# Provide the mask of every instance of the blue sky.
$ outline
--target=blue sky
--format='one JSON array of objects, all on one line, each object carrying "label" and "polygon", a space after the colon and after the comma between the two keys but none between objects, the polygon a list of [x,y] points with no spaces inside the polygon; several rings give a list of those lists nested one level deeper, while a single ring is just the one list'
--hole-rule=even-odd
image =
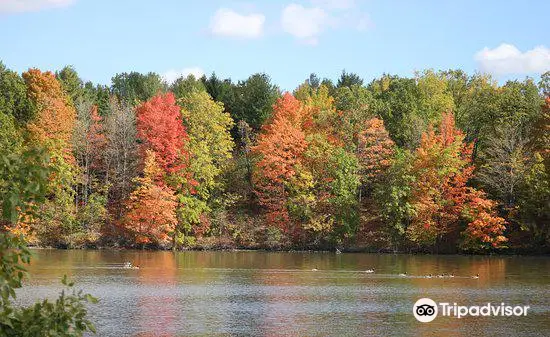
[{"label": "blue sky", "polygon": [[339,0],[273,1],[79,0],[0,0],[0,59],[10,68],[21,72],[31,67],[57,71],[65,65],[73,65],[83,79],[107,85],[114,73],[128,71],[154,71],[171,78],[180,73],[216,72],[220,76],[240,80],[255,72],[267,72],[282,89],[293,89],[313,71],[321,77],[337,78],[342,69],[359,73],[367,82],[383,73],[411,76],[415,70],[461,68],[470,73],[477,71],[490,72],[498,79],[536,77],[550,69],[550,19],[550,1],[425,1]]}]

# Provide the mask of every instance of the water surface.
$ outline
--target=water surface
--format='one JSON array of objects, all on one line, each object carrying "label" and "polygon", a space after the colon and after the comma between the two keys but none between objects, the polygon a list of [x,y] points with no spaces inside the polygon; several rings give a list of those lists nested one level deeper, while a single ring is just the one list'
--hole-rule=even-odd
[{"label": "water surface", "polygon": [[[90,307],[90,315],[98,330],[98,336],[377,336],[384,335],[407,336],[550,336],[550,257],[492,257],[311,253],[237,252],[177,252],[53,250],[33,250],[34,257],[30,269],[30,279],[18,294],[19,301],[26,304],[43,297],[53,297],[61,290],[60,279],[65,273],[76,281],[78,286],[100,299],[99,304]],[[414,301],[426,296],[437,302],[456,302],[462,305],[483,305],[489,302],[531,306],[526,317],[469,317],[460,319],[440,316],[430,323],[418,323],[411,312]],[[124,269],[122,265],[126,260],[140,266],[139,270]],[[454,274],[455,278],[424,278],[430,274]],[[375,269],[375,274],[364,273],[368,269]],[[479,273],[480,279],[470,278]],[[398,275],[407,272],[407,278]]]}]

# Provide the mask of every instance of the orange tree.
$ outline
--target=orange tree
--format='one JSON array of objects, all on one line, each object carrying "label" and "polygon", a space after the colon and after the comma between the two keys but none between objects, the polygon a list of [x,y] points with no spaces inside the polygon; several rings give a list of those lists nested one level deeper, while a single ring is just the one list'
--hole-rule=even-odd
[{"label": "orange tree", "polygon": [[289,194],[288,185],[296,175],[303,158],[303,154],[307,147],[303,125],[305,109],[301,103],[287,92],[282,98],[278,99],[273,108],[273,118],[263,126],[262,131],[258,138],[257,145],[253,148],[253,152],[260,156],[253,177],[255,192],[261,206],[266,209],[266,216],[268,223],[288,234],[294,234],[298,230],[290,220],[287,205]]},{"label": "orange tree", "polygon": [[438,134],[431,128],[423,134],[420,146],[416,151],[414,160],[412,164],[412,173],[415,178],[411,190],[410,203],[415,211],[407,230],[407,237],[413,242],[424,247],[433,245],[445,237],[452,239],[457,237],[462,228],[460,225],[463,221],[467,224],[463,232],[462,248],[476,250],[500,247],[506,240],[503,234],[505,229],[504,220],[496,215],[493,202],[484,198],[486,194],[466,185],[473,174],[474,167],[470,163],[472,145],[465,144],[462,132],[455,128],[453,113],[444,113]]},{"label": "orange tree", "polygon": [[173,232],[177,223],[176,214],[176,208],[177,204],[173,190],[164,184],[162,170],[156,161],[154,152],[147,150],[145,159],[144,176],[134,179],[138,186],[132,193],[127,203],[127,212],[124,219],[124,226],[131,233],[133,242],[139,244],[168,245],[170,236]]}]

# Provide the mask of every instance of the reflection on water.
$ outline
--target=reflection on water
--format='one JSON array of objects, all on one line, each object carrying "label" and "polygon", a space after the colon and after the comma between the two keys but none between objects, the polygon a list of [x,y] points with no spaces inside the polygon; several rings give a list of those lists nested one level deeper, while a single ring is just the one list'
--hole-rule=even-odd
[{"label": "reflection on water", "polygon": [[[384,335],[411,336],[458,336],[491,335],[539,336],[550,335],[550,257],[493,257],[309,253],[221,252],[77,251],[35,250],[32,264],[29,269],[32,277],[18,294],[20,302],[27,304],[41,297],[54,296],[60,289],[60,279],[65,273],[77,281],[77,285],[100,299],[99,304],[91,307],[91,318],[96,324],[99,336],[357,336]],[[438,302],[456,302],[462,305],[482,305],[488,302],[532,306],[527,317],[470,317],[459,319],[440,316],[430,323],[418,323],[412,314],[412,305],[420,297],[428,297]],[[455,274],[454,278],[425,278],[421,275]],[[126,260],[141,267],[136,270],[121,267]],[[374,274],[364,273],[368,269],[376,269]],[[470,278],[479,273],[480,279]],[[405,271],[409,276],[399,277]]]}]

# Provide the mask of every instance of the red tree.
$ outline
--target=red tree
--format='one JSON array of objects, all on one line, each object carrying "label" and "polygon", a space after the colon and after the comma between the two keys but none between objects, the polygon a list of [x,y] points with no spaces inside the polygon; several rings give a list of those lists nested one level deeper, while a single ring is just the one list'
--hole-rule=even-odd
[{"label": "red tree", "polygon": [[188,136],[182,123],[180,115],[180,109],[175,100],[175,96],[171,93],[157,95],[145,102],[137,108],[137,121],[138,137],[143,141],[142,150],[152,150],[155,154],[156,160],[161,168],[166,172],[171,173],[179,170],[183,168],[188,154],[184,147],[188,139]]}]

